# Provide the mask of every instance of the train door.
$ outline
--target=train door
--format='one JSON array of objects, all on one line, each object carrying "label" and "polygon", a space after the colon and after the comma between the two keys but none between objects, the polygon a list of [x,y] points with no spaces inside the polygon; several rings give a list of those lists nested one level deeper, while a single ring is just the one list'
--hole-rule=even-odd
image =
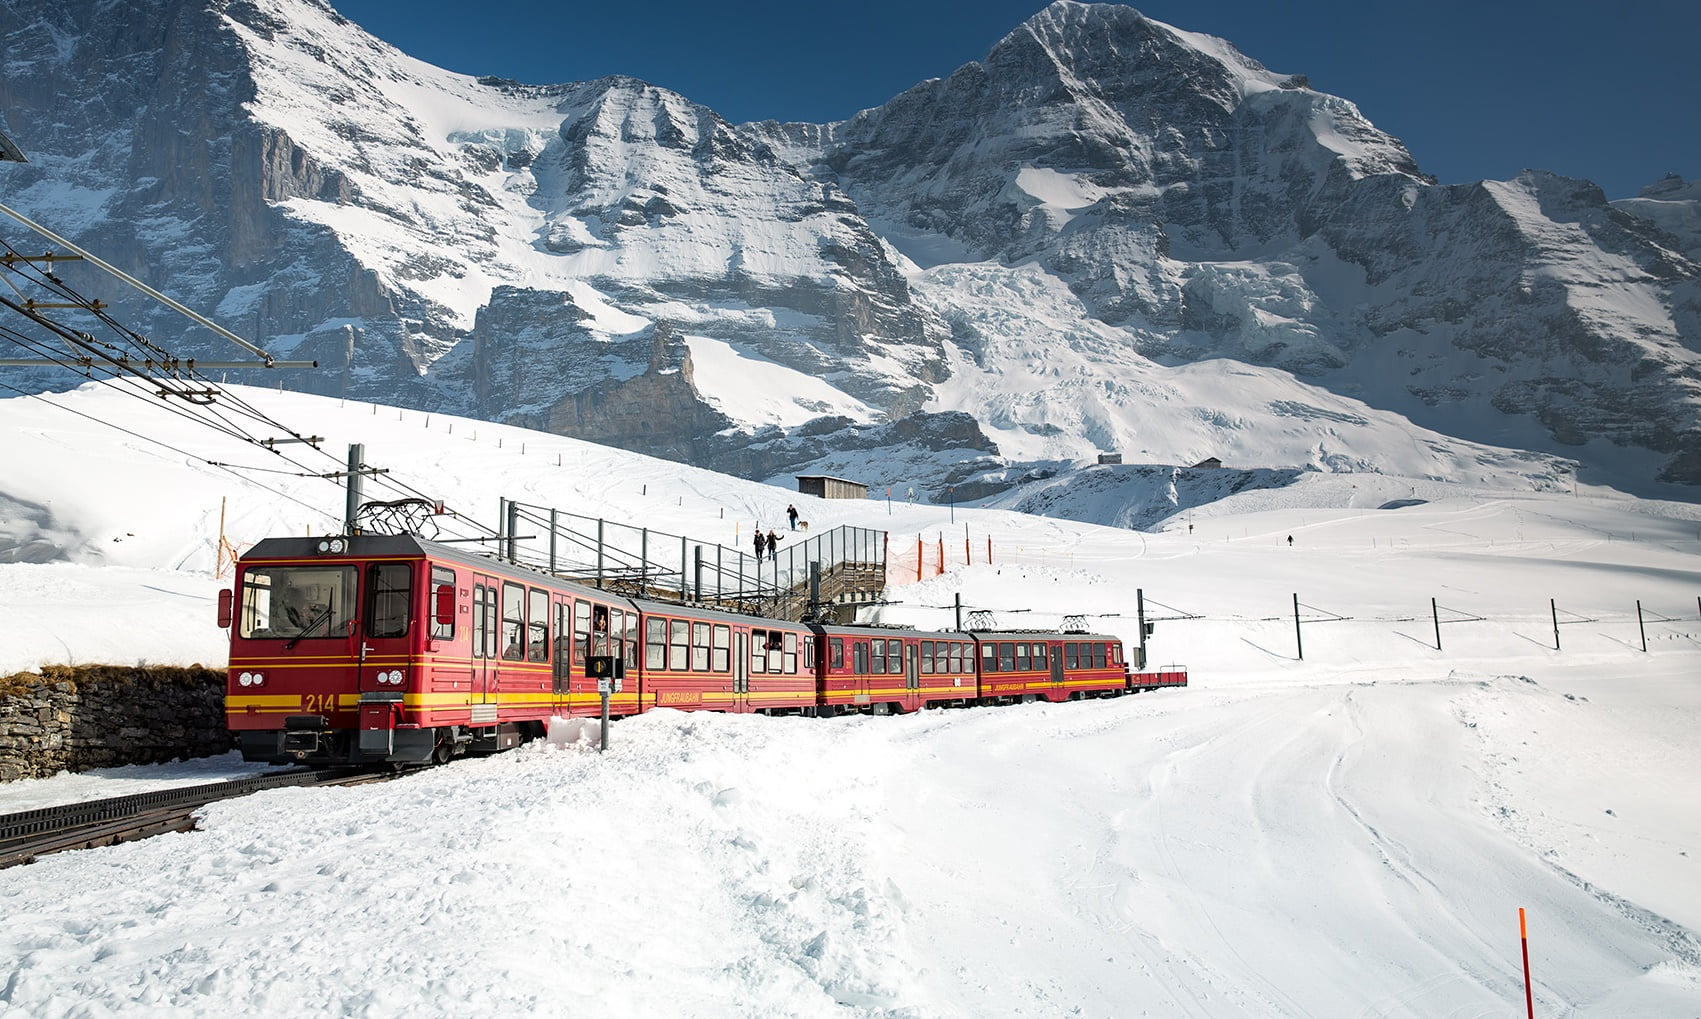
[{"label": "train door", "polygon": [[1050,647],[1051,655],[1051,680],[1054,685],[1061,685],[1065,681],[1064,658],[1061,645]]},{"label": "train door", "polygon": [[551,667],[552,689],[556,712],[564,718],[572,713],[571,705],[573,648],[572,627],[574,602],[571,598],[559,597],[554,602],[553,654]]},{"label": "train door", "polygon": [[905,640],[904,645],[904,654],[906,685],[906,710],[921,706],[917,700],[920,686],[919,653],[920,644],[913,640]]},{"label": "train door", "polygon": [[[351,623],[349,633],[353,640],[356,663],[356,687],[362,694],[399,692],[400,684],[390,684],[390,673],[399,665],[412,665],[407,642],[412,616],[412,576],[416,565],[408,563],[373,563],[366,566],[365,601],[358,623]],[[362,698],[364,704],[372,698]]]},{"label": "train door", "polygon": [[496,721],[499,687],[498,665],[499,637],[500,580],[486,575],[474,574],[473,633],[469,699],[471,724],[488,724]]},{"label": "train door", "polygon": [[738,711],[743,710],[747,704],[750,686],[750,631],[741,629],[734,632],[734,644],[732,665],[733,675],[734,705],[731,710]]}]

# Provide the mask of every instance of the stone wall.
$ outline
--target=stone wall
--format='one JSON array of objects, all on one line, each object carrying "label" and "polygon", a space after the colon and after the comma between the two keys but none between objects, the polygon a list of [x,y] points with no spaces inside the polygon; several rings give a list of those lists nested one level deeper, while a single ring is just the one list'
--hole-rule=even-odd
[{"label": "stone wall", "polygon": [[224,674],[199,667],[49,666],[39,674],[23,673],[0,679],[0,781],[129,764],[152,763],[224,753],[234,746],[225,727],[223,706]]}]

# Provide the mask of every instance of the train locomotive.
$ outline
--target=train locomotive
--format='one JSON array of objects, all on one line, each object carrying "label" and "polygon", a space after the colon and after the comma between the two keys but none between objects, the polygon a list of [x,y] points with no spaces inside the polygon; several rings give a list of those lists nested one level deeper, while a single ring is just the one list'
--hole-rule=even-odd
[{"label": "train locomotive", "polygon": [[1106,696],[1187,683],[1185,669],[1134,672],[1119,638],[1102,634],[1025,631],[920,631],[896,627],[792,622],[624,595],[412,535],[263,539],[239,559],[234,587],[219,594],[219,624],[230,629],[226,720],[245,760],[318,765],[444,763],[459,755],[497,752],[543,734],[550,718],[601,714],[600,678],[624,674],[608,698],[611,716],[628,716],[656,708],[828,716],[851,712],[904,713],[926,708]]}]

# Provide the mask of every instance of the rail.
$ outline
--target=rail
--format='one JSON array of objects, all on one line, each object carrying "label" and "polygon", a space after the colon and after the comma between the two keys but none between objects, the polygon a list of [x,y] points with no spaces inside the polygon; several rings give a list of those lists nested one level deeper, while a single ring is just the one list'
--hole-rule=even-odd
[{"label": "rail", "polygon": [[107,845],[167,832],[193,830],[193,811],[210,803],[275,788],[295,786],[345,784],[377,780],[392,776],[356,769],[295,769],[274,774],[40,808],[0,816],[0,869],[32,862],[38,857],[63,850]]}]

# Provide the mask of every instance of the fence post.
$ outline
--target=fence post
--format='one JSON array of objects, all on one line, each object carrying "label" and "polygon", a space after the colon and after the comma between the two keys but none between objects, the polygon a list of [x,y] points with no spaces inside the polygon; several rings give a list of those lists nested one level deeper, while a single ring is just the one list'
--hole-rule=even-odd
[{"label": "fence post", "polygon": [[918,534],[917,547],[917,556],[916,579],[919,583],[923,578],[923,543],[922,539]]},{"label": "fence post", "polygon": [[1297,593],[1293,594],[1294,616],[1296,635],[1296,644],[1298,651],[1298,659],[1303,661],[1303,647],[1300,616],[1300,608]]},{"label": "fence post", "polygon": [[1639,628],[1641,636],[1642,650],[1644,653],[1648,651],[1645,626],[1640,599],[1636,603]]},{"label": "fence post", "polygon": [[1441,633],[1439,625],[1438,608],[1436,599],[1432,596],[1432,617],[1434,621],[1434,627],[1438,652],[1442,649]]},{"label": "fence post", "polygon": [[1556,651],[1560,650],[1560,636],[1559,625],[1557,619],[1556,601],[1550,597],[1550,612],[1552,617]]},{"label": "fence post", "polygon": [[1531,984],[1528,947],[1527,928],[1525,909],[1520,906],[1519,911],[1521,950],[1522,949],[1527,1012],[1529,1019],[1534,1019],[1533,1004],[1533,994]]},{"label": "fence post", "polygon": [[551,508],[550,513],[549,567],[551,574],[557,573],[557,551],[558,509]]}]

